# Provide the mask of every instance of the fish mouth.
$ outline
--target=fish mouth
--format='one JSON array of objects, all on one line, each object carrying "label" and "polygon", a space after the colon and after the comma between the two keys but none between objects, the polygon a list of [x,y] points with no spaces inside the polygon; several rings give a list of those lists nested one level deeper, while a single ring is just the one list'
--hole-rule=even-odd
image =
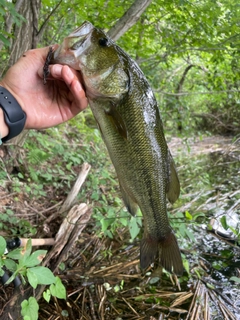
[{"label": "fish mouth", "polygon": [[84,44],[89,37],[89,36],[92,32],[94,28],[94,27],[90,22],[86,21],[82,24],[82,25],[71,33],[68,37],[64,39],[64,41],[61,46],[59,46],[57,50],[54,53],[53,59],[55,62],[59,62],[61,57],[63,56],[70,51],[75,57],[78,57],[84,50]]},{"label": "fish mouth", "polygon": [[69,36],[69,38],[73,37],[77,38],[75,37],[81,37],[79,38],[85,37],[90,33],[91,33],[94,28],[94,26],[90,23],[91,22],[85,21],[81,26],[72,32]]}]

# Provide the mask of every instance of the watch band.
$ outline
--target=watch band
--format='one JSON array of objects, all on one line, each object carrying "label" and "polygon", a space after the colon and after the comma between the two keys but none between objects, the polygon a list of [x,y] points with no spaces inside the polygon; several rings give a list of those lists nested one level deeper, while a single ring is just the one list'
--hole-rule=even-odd
[{"label": "watch band", "polygon": [[6,137],[2,138],[2,141],[5,142],[13,138],[19,134],[23,131],[26,120],[26,113],[24,112],[19,104],[12,94],[6,89],[5,88],[0,86],[0,108],[2,108],[4,114],[4,118],[5,122],[9,128],[9,133]]}]

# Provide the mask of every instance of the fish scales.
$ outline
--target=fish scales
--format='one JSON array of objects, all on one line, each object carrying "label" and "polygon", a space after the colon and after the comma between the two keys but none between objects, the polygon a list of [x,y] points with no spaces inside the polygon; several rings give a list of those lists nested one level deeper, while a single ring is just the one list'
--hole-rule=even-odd
[{"label": "fish scales", "polygon": [[181,256],[176,238],[170,226],[167,214],[166,196],[172,203],[178,198],[180,186],[172,157],[165,140],[161,118],[155,97],[144,75],[138,65],[102,31],[96,28],[90,22],[85,22],[82,26],[69,35],[55,53],[52,63],[66,64],[81,72],[90,106],[98,125],[116,171],[125,205],[133,216],[139,206],[143,215],[144,221],[144,233],[140,249],[140,263],[142,268],[148,267],[158,254],[162,265],[167,271],[182,275],[183,269]]}]

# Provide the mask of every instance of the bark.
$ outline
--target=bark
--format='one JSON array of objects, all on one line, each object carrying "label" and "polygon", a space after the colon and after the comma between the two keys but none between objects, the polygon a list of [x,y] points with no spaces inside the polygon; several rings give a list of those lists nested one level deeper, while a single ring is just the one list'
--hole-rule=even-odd
[{"label": "bark", "polygon": [[112,40],[116,41],[137,22],[140,17],[147,7],[151,4],[152,0],[135,0],[135,1],[132,5],[125,13],[117,22],[108,32],[108,34],[111,38]]},{"label": "bark", "polygon": [[38,24],[38,19],[41,1],[42,0],[22,0],[18,11],[25,19],[20,26],[14,25],[14,40],[12,44],[10,57],[9,61],[8,66],[9,67],[15,63],[24,52],[30,49],[35,48],[37,44]]},{"label": "bark", "polygon": [[[6,18],[6,28],[9,32],[13,29],[13,39],[12,44],[10,50],[10,57],[6,69],[1,73],[3,73],[17,61],[23,53],[30,49],[36,48],[38,41],[38,20],[41,3],[41,0],[17,0],[15,8],[18,13],[23,16],[25,20],[19,25],[13,24],[13,20],[10,16]],[[9,143],[18,146],[23,146],[25,140],[27,135],[27,131],[23,131],[20,135],[11,140]],[[5,155],[4,157],[7,161],[8,156],[13,159],[17,159],[17,155],[20,149],[16,147],[11,151],[8,147],[8,143],[4,147],[5,151]],[[3,74],[0,75],[3,76]]]}]

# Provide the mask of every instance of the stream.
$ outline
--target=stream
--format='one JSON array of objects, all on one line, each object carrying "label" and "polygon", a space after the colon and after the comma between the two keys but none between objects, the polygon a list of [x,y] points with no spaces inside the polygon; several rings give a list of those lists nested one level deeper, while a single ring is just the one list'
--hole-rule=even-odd
[{"label": "stream", "polygon": [[[234,141],[231,137],[215,136],[202,139],[183,141],[177,138],[171,139],[169,146],[177,164],[181,187],[181,197],[174,207],[173,212],[177,218],[175,222],[173,217],[173,227],[177,226],[180,233],[187,235],[180,245],[185,253],[186,259],[190,262],[191,274],[196,273],[206,285],[206,287],[213,288],[216,295],[210,304],[211,320],[232,319],[240,319],[240,195],[240,139]],[[229,312],[222,310],[221,301],[228,308]],[[181,219],[185,219],[184,227],[181,227]],[[231,319],[231,312],[236,317]]]}]

